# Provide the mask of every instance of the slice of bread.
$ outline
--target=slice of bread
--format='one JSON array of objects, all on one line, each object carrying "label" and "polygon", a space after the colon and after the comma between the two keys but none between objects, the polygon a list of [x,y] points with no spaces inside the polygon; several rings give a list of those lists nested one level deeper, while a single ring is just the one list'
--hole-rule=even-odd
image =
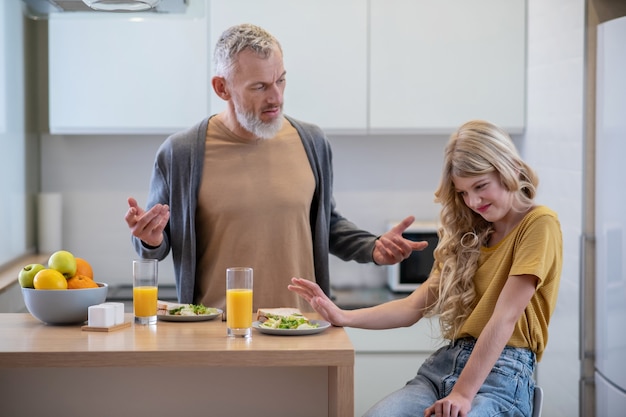
[{"label": "slice of bread", "polygon": [[171,309],[173,309],[185,305],[183,304],[177,303],[160,300],[157,300],[157,314],[161,313],[164,314]]},{"label": "slice of bread", "polygon": [[300,316],[305,318],[299,309],[290,307],[281,307],[279,308],[259,308],[257,311],[257,320],[261,322],[265,321],[270,317],[281,317],[296,316]]}]

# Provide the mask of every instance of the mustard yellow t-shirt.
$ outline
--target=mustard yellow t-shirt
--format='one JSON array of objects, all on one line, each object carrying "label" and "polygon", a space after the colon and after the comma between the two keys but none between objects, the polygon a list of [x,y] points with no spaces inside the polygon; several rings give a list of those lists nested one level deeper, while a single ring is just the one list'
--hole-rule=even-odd
[{"label": "mustard yellow t-shirt", "polygon": [[517,323],[507,345],[515,347],[525,347],[535,352],[539,362],[548,340],[548,325],[556,304],[562,267],[562,234],[557,214],[545,206],[538,206],[528,213],[517,226],[502,240],[492,247],[482,247],[474,280],[477,300],[477,305],[463,325],[459,337],[478,337],[492,315],[497,299],[509,276],[527,274],[536,276],[538,280],[536,291]]}]

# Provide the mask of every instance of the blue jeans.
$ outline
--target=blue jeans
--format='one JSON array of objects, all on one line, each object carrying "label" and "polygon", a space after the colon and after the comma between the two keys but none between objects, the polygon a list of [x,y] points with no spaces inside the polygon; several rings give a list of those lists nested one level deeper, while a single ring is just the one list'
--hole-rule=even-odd
[{"label": "blue jeans", "polygon": [[[476,340],[469,338],[455,341],[441,348],[428,358],[419,369],[417,375],[402,388],[386,397],[373,406],[363,417],[423,417],[425,409],[432,405],[436,400],[443,398],[449,394],[465,366],[474,347]],[[532,376],[535,364],[535,354],[528,349],[507,347],[503,351],[472,402],[472,407],[468,415],[470,417],[503,416],[530,417],[532,413],[532,404],[535,383]]]}]

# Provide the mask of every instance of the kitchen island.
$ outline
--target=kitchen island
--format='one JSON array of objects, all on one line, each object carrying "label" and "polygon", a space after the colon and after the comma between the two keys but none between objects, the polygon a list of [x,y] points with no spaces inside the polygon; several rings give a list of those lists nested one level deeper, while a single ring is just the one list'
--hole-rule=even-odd
[{"label": "kitchen island", "polygon": [[[27,313],[0,314],[0,414],[10,416],[36,416],[57,412],[67,415],[111,416],[116,415],[153,416],[326,416],[341,417],[354,415],[354,349],[343,328],[331,327],[321,333],[302,336],[279,336],[263,334],[254,329],[251,340],[226,338],[226,324],[219,319],[196,322],[172,322],[158,321],[156,325],[143,326],[132,324],[128,327],[109,332],[83,331],[80,325],[66,326],[50,326],[40,322]],[[132,314],[126,314],[126,321],[132,322]]]}]

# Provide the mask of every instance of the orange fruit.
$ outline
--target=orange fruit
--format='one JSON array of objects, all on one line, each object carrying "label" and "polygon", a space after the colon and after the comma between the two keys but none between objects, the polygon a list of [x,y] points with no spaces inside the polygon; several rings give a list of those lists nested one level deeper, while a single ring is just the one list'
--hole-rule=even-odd
[{"label": "orange fruit", "polygon": [[94,288],[98,287],[98,284],[88,277],[84,275],[76,275],[71,278],[67,280],[67,289]]},{"label": "orange fruit", "polygon": [[93,280],[94,274],[93,276],[93,271],[91,266],[85,259],[76,257],[76,262],[77,266],[76,273],[73,275],[76,276],[81,275]]},{"label": "orange fruit", "polygon": [[37,272],[33,280],[33,284],[35,289],[59,290],[63,290],[68,288],[67,280],[64,275],[60,272],[53,269],[47,268]]}]

